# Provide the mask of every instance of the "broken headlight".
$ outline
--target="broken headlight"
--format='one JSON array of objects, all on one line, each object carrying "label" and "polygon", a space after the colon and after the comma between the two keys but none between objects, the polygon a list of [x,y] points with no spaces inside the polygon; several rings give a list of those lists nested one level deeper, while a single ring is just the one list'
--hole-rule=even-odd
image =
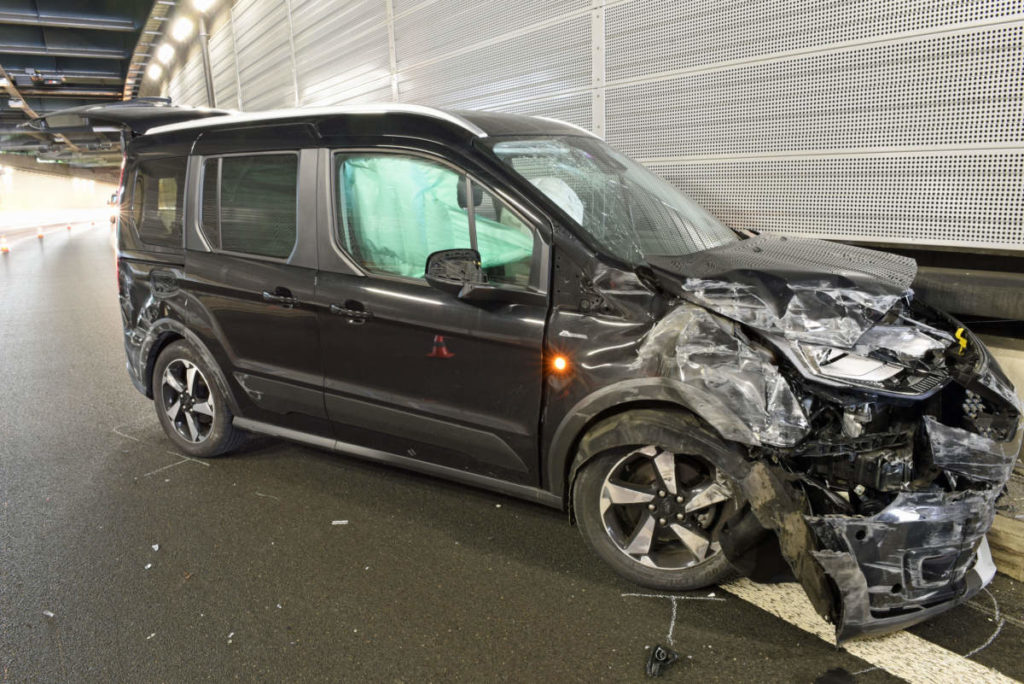
[{"label": "broken headlight", "polygon": [[867,389],[879,394],[923,398],[931,395],[946,383],[950,377],[940,368],[929,368],[923,363],[904,363],[895,358],[883,359],[867,354],[832,347],[776,340],[777,346],[807,379],[836,387],[849,387]]}]

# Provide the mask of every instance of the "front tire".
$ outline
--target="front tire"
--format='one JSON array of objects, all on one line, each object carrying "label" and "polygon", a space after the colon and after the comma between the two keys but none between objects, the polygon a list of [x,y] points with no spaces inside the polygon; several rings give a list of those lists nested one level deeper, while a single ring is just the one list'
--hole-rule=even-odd
[{"label": "front tire", "polygon": [[182,339],[168,345],[158,357],[154,367],[152,381],[155,409],[164,431],[179,450],[193,457],[206,458],[222,455],[234,449],[244,441],[246,435],[232,426],[233,417],[222,393],[214,379],[213,371],[190,344]]},{"label": "front tire", "polygon": [[638,584],[655,589],[675,591],[692,590],[723,582],[735,574],[718,541],[722,527],[738,508],[733,485],[714,464],[714,453],[702,452],[700,447],[686,449],[687,453],[670,450],[681,444],[724,444],[708,427],[695,423],[681,425],[685,429],[663,443],[628,443],[637,436],[631,435],[587,461],[577,475],[573,488],[573,508],[581,534],[593,551],[623,577]]}]

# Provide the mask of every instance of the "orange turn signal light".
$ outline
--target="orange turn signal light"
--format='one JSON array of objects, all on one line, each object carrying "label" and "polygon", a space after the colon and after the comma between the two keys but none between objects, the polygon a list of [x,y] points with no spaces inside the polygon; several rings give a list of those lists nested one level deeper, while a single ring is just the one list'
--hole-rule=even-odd
[{"label": "orange turn signal light", "polygon": [[551,367],[554,372],[561,373],[565,372],[569,367],[569,360],[563,355],[555,355],[551,361]]}]

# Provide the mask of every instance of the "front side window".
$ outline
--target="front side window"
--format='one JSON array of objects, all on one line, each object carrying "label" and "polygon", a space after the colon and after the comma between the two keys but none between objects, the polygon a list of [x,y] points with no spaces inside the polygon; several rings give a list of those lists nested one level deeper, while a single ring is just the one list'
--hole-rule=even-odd
[{"label": "front side window", "polygon": [[733,231],[714,218],[693,201],[640,165],[598,139],[580,136],[544,136],[546,137],[495,139],[490,141],[491,149],[502,163],[531,183],[571,218],[598,249],[634,266],[644,263],[649,256],[673,256],[689,254],[725,244],[740,239]]},{"label": "front side window", "polygon": [[208,159],[204,162],[203,173],[201,224],[207,240],[214,249],[282,259],[289,258],[295,245],[297,232],[297,202],[298,156],[292,153],[225,157]]},{"label": "front side window", "polygon": [[169,247],[182,247],[182,223],[183,197],[187,159],[182,157],[143,161],[138,167],[133,198],[133,212],[139,237],[147,244]]},{"label": "front side window", "polygon": [[490,282],[525,287],[529,285],[531,264],[535,240],[535,233],[502,202],[482,187],[466,180],[466,176],[440,163],[417,157],[387,154],[356,154],[336,156],[336,177],[339,243],[368,271],[414,278],[423,278],[427,257],[435,251],[459,248],[476,248],[481,256],[481,264]]}]

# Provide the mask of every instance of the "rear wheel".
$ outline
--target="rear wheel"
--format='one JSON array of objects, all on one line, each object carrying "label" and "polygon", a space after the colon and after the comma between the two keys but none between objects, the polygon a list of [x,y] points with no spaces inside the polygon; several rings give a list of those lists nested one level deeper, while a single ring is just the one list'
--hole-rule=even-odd
[{"label": "rear wheel", "polygon": [[181,340],[168,345],[157,358],[153,373],[153,385],[154,403],[158,417],[167,435],[181,451],[196,457],[210,457],[220,455],[237,447],[244,439],[244,433],[234,428],[230,411],[208,365],[187,342]]},{"label": "rear wheel", "polygon": [[[573,491],[574,510],[581,533],[594,551],[623,577],[647,587],[670,590],[696,589],[723,581],[733,574],[733,569],[725,557],[718,539],[722,526],[738,510],[733,486],[713,463],[711,455],[677,453],[657,444],[621,445],[600,454],[587,463],[578,474]],[[701,441],[718,437],[703,433]]]}]

